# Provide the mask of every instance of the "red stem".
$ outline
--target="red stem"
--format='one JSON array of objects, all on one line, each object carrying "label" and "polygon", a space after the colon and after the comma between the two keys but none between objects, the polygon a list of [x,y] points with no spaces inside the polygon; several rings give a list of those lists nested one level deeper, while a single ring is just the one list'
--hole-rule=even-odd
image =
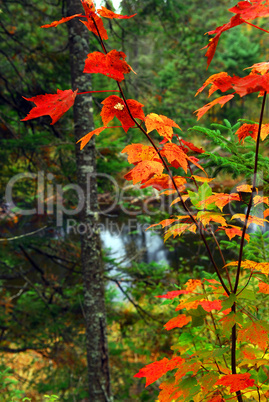
[{"label": "red stem", "polygon": [[254,27],[267,33],[269,33],[269,31],[268,31],[253,24],[247,21],[243,20],[245,23]]},{"label": "red stem", "polygon": [[79,95],[91,93],[96,93],[111,92],[121,92],[118,90],[102,90],[98,91],[89,91],[77,93],[77,95]]}]

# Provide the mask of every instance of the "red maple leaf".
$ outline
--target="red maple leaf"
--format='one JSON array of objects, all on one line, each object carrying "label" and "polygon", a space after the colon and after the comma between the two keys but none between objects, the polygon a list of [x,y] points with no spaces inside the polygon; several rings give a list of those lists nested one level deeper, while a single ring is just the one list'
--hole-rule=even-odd
[{"label": "red maple leaf", "polygon": [[105,54],[100,52],[89,53],[85,62],[85,66],[83,72],[92,74],[93,73],[98,73],[103,74],[117,81],[121,82],[124,78],[124,74],[128,74],[133,71],[132,67],[127,64],[125,60],[126,54],[122,52],[118,52],[117,50],[113,49],[109,53]]},{"label": "red maple leaf", "polygon": [[251,374],[249,373],[245,373],[243,374],[232,374],[226,375],[222,377],[217,381],[215,385],[223,385],[226,387],[230,387],[230,393],[237,392],[237,391],[245,389],[254,385],[255,381],[254,379],[250,379]]},{"label": "red maple leaf", "polygon": [[88,17],[94,13],[95,13],[95,6],[92,0],[81,0],[82,5],[84,9],[86,16]]},{"label": "red maple leaf", "polygon": [[137,164],[131,171],[124,175],[124,178],[129,181],[133,179],[133,184],[135,184],[141,181],[142,183],[150,178],[156,174],[154,173],[161,174],[164,168],[163,164],[159,162],[151,161],[144,160]]},{"label": "red maple leaf", "polygon": [[178,316],[173,318],[167,322],[164,326],[164,327],[166,330],[170,330],[174,328],[180,328],[186,325],[191,321],[191,317],[189,316],[184,315],[186,314],[182,314]]},{"label": "red maple leaf", "polygon": [[92,32],[97,36],[99,36],[100,35],[103,40],[107,40],[108,38],[107,32],[105,28],[104,27],[102,19],[100,17],[93,13],[86,21],[80,20],[88,29],[88,30]]},{"label": "red maple leaf", "polygon": [[103,17],[111,19],[117,18],[118,19],[128,19],[133,17],[138,14],[134,14],[129,16],[117,14],[112,11],[108,9],[103,6],[100,7],[102,8],[97,10],[98,14],[102,16]]},{"label": "red maple leaf", "polygon": [[198,153],[204,153],[205,151],[201,148],[197,148],[193,143],[185,141],[186,140],[180,139],[180,142],[187,146],[191,151]]},{"label": "red maple leaf", "polygon": [[269,15],[269,9],[267,1],[263,5],[264,1],[265,0],[256,0],[251,2],[249,1],[239,1],[239,3],[235,6],[229,9],[230,12],[237,14],[242,18],[246,20],[250,20],[254,19],[258,17],[264,17]]},{"label": "red maple leaf", "polygon": [[243,23],[245,21],[241,19],[239,15],[235,15],[237,16],[232,17],[229,22],[223,25],[216,28],[215,30],[207,32],[207,34],[211,35],[215,34],[214,38],[210,39],[209,44],[202,49],[204,49],[208,48],[208,49],[205,55],[207,58],[207,68],[208,68],[214,56],[219,39],[222,33],[234,27]]},{"label": "red maple leaf", "polygon": [[168,358],[163,358],[162,360],[154,362],[150,364],[139,370],[139,372],[133,376],[136,377],[140,378],[142,377],[146,377],[146,387],[157,380],[169,371],[179,367],[186,361],[180,357],[175,357],[170,360],[166,359]]},{"label": "red maple leaf", "polygon": [[70,109],[73,105],[77,94],[77,90],[73,92],[71,89],[67,90],[61,90],[57,89],[57,94],[52,94],[38,95],[34,97],[30,98],[23,98],[29,101],[34,102],[36,106],[32,108],[28,115],[20,121],[25,121],[42,116],[46,115],[50,115],[52,119],[51,125],[55,124],[66,111]]},{"label": "red maple leaf", "polygon": [[238,95],[239,93],[240,97],[242,97],[246,95],[254,92],[265,91],[269,92],[269,74],[267,74],[261,75],[252,73],[245,77],[233,77],[232,80],[232,87]]},{"label": "red maple leaf", "polygon": [[118,52],[117,50],[113,50],[108,53],[104,54],[100,52],[95,52],[88,54],[87,58],[85,61],[84,73],[100,73],[120,82],[124,79],[124,74],[127,74],[134,70],[127,64],[125,60],[126,56],[123,52]]},{"label": "red maple leaf", "polygon": [[[116,116],[121,122],[124,130],[126,133],[130,127],[134,127],[135,123],[131,117],[123,100],[115,95],[111,95],[102,102],[100,102],[104,105],[101,114],[102,120],[105,126]],[[142,108],[144,105],[135,100],[129,99],[126,102],[133,117],[138,119],[144,120],[145,117]]]},{"label": "red maple leaf", "polygon": [[200,301],[199,303],[203,308],[205,311],[210,312],[213,310],[221,310],[222,308],[221,301],[217,300],[212,301],[208,300],[203,300],[205,301]]},{"label": "red maple leaf", "polygon": [[76,17],[84,17],[88,19],[90,19],[91,15],[93,18],[94,16],[99,18],[95,13],[95,8],[94,4],[92,0],[81,0],[82,5],[84,9],[86,15],[85,16],[82,14],[77,14],[70,16],[62,18],[61,20],[55,21],[49,24],[41,26],[41,28],[46,28],[55,27],[72,19]]}]

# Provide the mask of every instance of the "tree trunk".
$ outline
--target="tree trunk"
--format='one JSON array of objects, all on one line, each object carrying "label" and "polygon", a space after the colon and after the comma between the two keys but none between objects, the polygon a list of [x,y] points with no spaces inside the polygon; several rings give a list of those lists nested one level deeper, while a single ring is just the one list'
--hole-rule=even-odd
[{"label": "tree trunk", "polygon": [[[110,394],[109,363],[107,342],[103,268],[100,240],[98,229],[98,208],[96,174],[96,156],[94,140],[92,139],[88,145],[81,152],[78,144],[76,148],[77,172],[78,183],[85,196],[85,202],[80,217],[81,249],[81,259],[84,289],[84,311],[86,323],[86,341],[89,385],[89,402],[105,402],[112,401]],[[91,90],[91,79],[89,74],[83,74],[85,60],[89,51],[89,30],[76,18],[68,23],[71,76],[73,90],[78,89],[82,92]],[[91,94],[77,96],[74,107],[75,141],[77,141],[93,129],[92,100]],[[81,0],[67,0],[67,16],[82,12]]]}]

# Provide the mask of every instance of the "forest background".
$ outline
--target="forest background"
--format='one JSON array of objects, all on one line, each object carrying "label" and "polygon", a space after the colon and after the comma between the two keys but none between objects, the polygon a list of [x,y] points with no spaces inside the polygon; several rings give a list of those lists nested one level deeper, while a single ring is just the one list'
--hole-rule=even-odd
[{"label": "forest background", "polygon": [[[71,81],[67,26],[60,26],[55,30],[41,30],[39,26],[61,18],[66,12],[66,2],[1,1],[0,82],[0,131],[1,135],[0,160],[1,167],[0,218],[1,237],[0,242],[0,363],[1,401],[20,400],[25,396],[40,402],[45,394],[57,394],[61,401],[87,401],[87,367],[79,231],[68,233],[66,215],[60,227],[55,208],[55,185],[68,190],[68,185],[76,183],[76,162],[72,111],[51,127],[48,115],[26,124],[20,121],[29,112],[29,102],[22,98],[69,88]],[[125,93],[145,105],[145,113],[160,113],[176,121],[182,129],[182,138],[213,153],[226,154],[215,144],[211,144],[199,130],[187,131],[197,124],[193,112],[207,102],[205,96],[194,97],[197,90],[209,75],[219,71],[242,75],[241,66],[249,66],[268,58],[268,39],[258,34],[249,26],[236,27],[226,36],[221,39],[219,51],[212,66],[205,72],[206,61],[199,49],[207,44],[208,37],[203,34],[227,20],[227,9],[235,4],[230,1],[203,1],[197,8],[197,1],[183,2],[179,0],[122,0],[120,7],[121,14],[137,14],[136,18],[127,21],[105,22],[109,37],[109,50],[114,48],[126,52],[128,62],[137,73],[130,75],[124,82]],[[162,327],[170,317],[170,308],[153,297],[171,290],[204,271],[208,271],[208,260],[197,238],[192,236],[167,241],[166,248],[177,251],[171,265],[165,265],[162,261],[148,262],[145,232],[131,226],[120,261],[116,254],[103,248],[105,276],[107,319],[112,391],[116,401],[152,401],[159,394],[158,382],[144,390],[144,382],[132,377],[144,365],[169,354],[172,342],[181,332],[168,332]],[[135,219],[141,225],[155,223],[169,216],[168,210],[159,207],[166,204],[147,188],[143,191],[128,186],[120,202],[107,214],[107,207],[114,201],[115,187],[122,188],[127,185],[122,176],[129,170],[127,160],[121,152],[125,145],[142,140],[136,130],[131,128],[126,136],[119,128],[96,138],[97,158],[97,172],[108,175],[98,177],[98,189],[102,220],[128,226],[128,222]],[[46,201],[53,211],[25,216],[10,208],[6,199],[6,188],[11,179],[26,172],[37,176],[41,171],[52,191],[51,198],[46,193]],[[220,123],[227,127],[225,134],[232,136],[232,131],[226,117],[233,127],[238,118],[256,119],[259,112],[252,96],[246,101],[231,102],[221,109],[212,109],[199,125],[206,127]],[[34,208],[40,198],[38,181],[24,176],[16,181],[13,188],[14,202],[19,208],[27,209]],[[216,187],[229,190],[242,180],[240,173],[223,166],[216,166],[216,161],[208,156],[208,165],[213,175],[221,172]],[[108,78],[96,74],[92,76],[92,89],[115,89]],[[92,111],[96,127],[100,126],[101,94],[94,94]],[[65,191],[63,197],[64,208],[71,211],[77,204],[75,191]],[[93,35],[90,40],[90,51],[100,50],[97,40]],[[143,214],[143,205],[150,199],[147,206],[152,214]],[[112,2],[106,1],[103,5],[114,10]],[[268,122],[268,109],[264,120]]]}]

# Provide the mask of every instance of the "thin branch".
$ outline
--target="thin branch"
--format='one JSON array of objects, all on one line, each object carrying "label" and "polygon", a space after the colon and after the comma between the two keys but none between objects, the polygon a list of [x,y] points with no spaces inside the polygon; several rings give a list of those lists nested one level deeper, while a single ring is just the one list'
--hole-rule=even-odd
[{"label": "thin branch", "polygon": [[[144,129],[136,120],[133,116],[131,112],[124,94],[120,84],[117,80],[117,84],[130,117],[138,128],[142,131],[154,148],[163,164],[168,174],[179,197],[183,207],[186,212],[197,228],[207,250],[210,259],[212,263],[220,281],[224,289],[228,296],[230,295],[230,292],[223,280],[219,269],[216,264],[208,244],[206,239],[199,225],[186,205],[178,188],[175,181],[171,171],[156,145],[155,144],[148,134]],[[97,25],[94,19],[92,18],[94,24],[98,34],[99,40],[104,51],[107,55],[107,51],[101,36]]]},{"label": "thin branch", "polygon": [[257,175],[258,158],[259,150],[260,137],[263,118],[264,111],[265,107],[266,97],[267,92],[265,90],[263,97],[263,99],[261,111],[260,115],[258,132],[256,144],[255,161],[254,165],[253,178],[252,191],[248,205],[247,211],[245,219],[244,226],[242,232],[240,247],[238,263],[236,278],[236,279],[233,292],[236,293],[238,286],[241,267],[241,265],[243,254],[244,241],[245,235],[247,228],[248,219],[250,214],[251,207],[252,205],[253,195],[255,191]]},{"label": "thin branch", "polygon": [[37,231],[30,232],[25,234],[12,237],[8,238],[0,238],[0,242],[16,240],[22,238],[33,235],[43,230],[49,226],[45,226],[41,228],[36,230]]}]

